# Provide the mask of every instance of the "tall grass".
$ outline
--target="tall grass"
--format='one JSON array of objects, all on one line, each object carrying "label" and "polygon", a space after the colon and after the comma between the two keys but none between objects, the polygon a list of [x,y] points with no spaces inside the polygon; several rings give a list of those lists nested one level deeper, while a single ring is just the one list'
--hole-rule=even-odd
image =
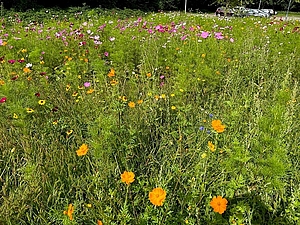
[{"label": "tall grass", "polygon": [[[77,11],[73,9],[62,17],[46,14],[40,13],[37,21],[32,14],[19,14],[3,18],[0,52],[1,62],[0,89],[1,131],[0,216],[0,224],[203,224],[299,224],[299,105],[299,21],[286,21],[252,18],[238,19],[210,18],[196,14],[186,15],[179,13],[149,13],[140,17],[130,16],[124,19],[122,12],[99,12],[95,10]],[[162,206],[154,206],[149,199],[149,193],[158,186],[167,192]],[[221,196],[228,201],[226,212],[219,214],[209,205],[214,196]],[[125,170],[135,173],[134,182],[127,184],[122,182],[121,175]],[[85,143],[88,147],[86,155],[78,156],[75,152]],[[214,129],[212,121],[220,120],[225,129]]]}]

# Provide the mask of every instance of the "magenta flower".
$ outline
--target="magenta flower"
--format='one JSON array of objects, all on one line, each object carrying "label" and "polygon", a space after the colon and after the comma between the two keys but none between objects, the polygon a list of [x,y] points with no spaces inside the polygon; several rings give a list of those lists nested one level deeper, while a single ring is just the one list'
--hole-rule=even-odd
[{"label": "magenta flower", "polygon": [[8,63],[13,64],[17,61],[15,60],[12,59],[8,60]]},{"label": "magenta flower", "polygon": [[108,52],[104,52],[104,54],[107,58],[109,55],[109,53]]},{"label": "magenta flower", "polygon": [[209,32],[203,31],[202,30],[201,37],[205,39],[208,37],[209,37]]},{"label": "magenta flower", "polygon": [[7,98],[5,97],[4,97],[0,99],[0,103],[2,103],[6,102]]}]

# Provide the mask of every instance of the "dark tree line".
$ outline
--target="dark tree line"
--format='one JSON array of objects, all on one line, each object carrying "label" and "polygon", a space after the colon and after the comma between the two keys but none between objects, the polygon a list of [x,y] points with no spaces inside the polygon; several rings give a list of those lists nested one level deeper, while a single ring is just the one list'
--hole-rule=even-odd
[{"label": "dark tree line", "polygon": [[[116,8],[122,9],[126,8],[131,9],[137,9],[145,11],[170,10],[184,10],[185,6],[185,0],[108,0],[53,0],[49,1],[41,0],[2,0],[5,9],[11,9],[11,8],[24,11],[28,9],[51,8],[55,7],[62,8],[84,6],[107,8],[107,9]],[[230,3],[230,5],[243,5],[248,7],[257,8],[260,2],[263,7],[268,8],[272,8],[278,10],[286,10],[289,0],[251,0],[247,2],[242,0],[187,0],[187,8],[188,10],[192,9],[194,11],[198,10],[203,12],[208,11],[213,11],[218,6],[223,4],[224,5]],[[292,8],[295,11],[300,11],[300,0],[292,0]]]}]

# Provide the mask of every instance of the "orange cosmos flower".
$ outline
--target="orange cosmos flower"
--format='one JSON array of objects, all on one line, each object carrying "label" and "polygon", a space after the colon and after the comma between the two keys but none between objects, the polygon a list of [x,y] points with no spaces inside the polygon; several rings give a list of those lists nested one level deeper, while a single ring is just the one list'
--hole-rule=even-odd
[{"label": "orange cosmos flower", "polygon": [[62,213],[68,216],[70,220],[73,220],[73,216],[72,215],[74,211],[74,208],[72,204],[69,204],[67,211],[65,211]]},{"label": "orange cosmos flower", "polygon": [[108,77],[112,77],[115,76],[115,71],[112,67],[109,73],[108,72]]},{"label": "orange cosmos flower", "polygon": [[218,212],[219,214],[223,214],[226,209],[228,201],[227,202],[226,198],[222,198],[221,196],[216,196],[218,197],[213,197],[213,198],[210,203],[210,205],[214,210],[214,212]]},{"label": "orange cosmos flower", "polygon": [[94,92],[94,89],[90,89],[85,93],[90,94]]},{"label": "orange cosmos flower", "polygon": [[133,182],[134,182],[134,180],[135,174],[132,172],[123,171],[125,172],[122,174],[121,175],[121,181],[127,184],[128,185]]},{"label": "orange cosmos flower", "polygon": [[224,132],[225,128],[225,125],[222,125],[221,120],[213,120],[211,124],[213,128],[216,132],[220,133]]},{"label": "orange cosmos flower", "polygon": [[166,191],[159,187],[158,188],[154,188],[149,194],[149,199],[152,204],[156,206],[162,206],[164,201],[165,201],[166,197]]},{"label": "orange cosmos flower", "polygon": [[103,225],[102,221],[101,220],[97,220],[97,225]]},{"label": "orange cosmos flower", "polygon": [[131,101],[131,102],[128,103],[128,105],[130,108],[134,108],[135,107],[135,103]]},{"label": "orange cosmos flower", "polygon": [[32,71],[28,68],[26,67],[22,70],[26,73],[28,73]]},{"label": "orange cosmos flower", "polygon": [[82,144],[78,150],[76,152],[78,157],[79,156],[83,156],[87,154],[88,150],[88,146],[86,144]]}]

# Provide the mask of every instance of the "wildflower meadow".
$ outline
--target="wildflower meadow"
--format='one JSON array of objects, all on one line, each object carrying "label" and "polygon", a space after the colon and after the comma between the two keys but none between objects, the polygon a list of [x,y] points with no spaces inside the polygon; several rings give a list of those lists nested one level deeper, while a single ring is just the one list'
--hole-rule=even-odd
[{"label": "wildflower meadow", "polygon": [[53,224],[72,225],[157,224],[164,225],[179,224],[208,225],[231,224],[235,225],[300,224],[300,122],[299,94],[300,64],[300,20],[287,20],[280,18],[220,18],[197,13],[167,12],[144,12],[124,10],[84,9],[80,7],[62,11],[52,9],[33,12],[8,12],[1,17],[0,42],[0,217],[0,225],[34,225]]}]

